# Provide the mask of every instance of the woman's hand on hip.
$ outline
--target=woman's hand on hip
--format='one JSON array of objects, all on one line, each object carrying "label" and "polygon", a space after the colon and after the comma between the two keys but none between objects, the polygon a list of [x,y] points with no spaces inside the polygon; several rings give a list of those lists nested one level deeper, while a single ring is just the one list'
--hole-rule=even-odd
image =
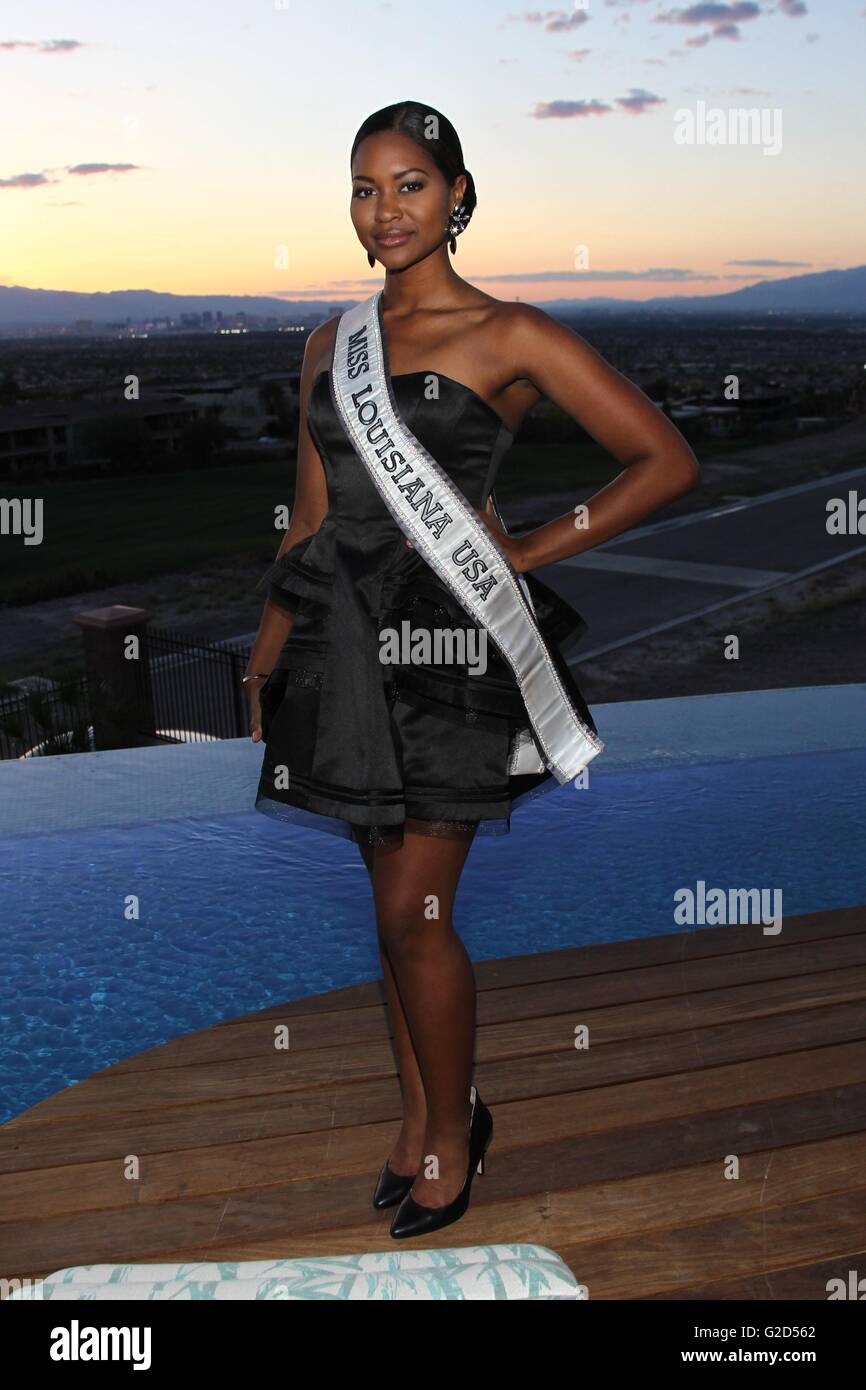
[{"label": "woman's hand on hip", "polygon": [[[472,510],[496,541],[500,550],[504,552],[516,572],[523,573],[527,567],[522,537],[514,537],[505,532],[492,513],[483,512],[473,507]],[[405,543],[408,548],[415,548],[408,538]]]}]

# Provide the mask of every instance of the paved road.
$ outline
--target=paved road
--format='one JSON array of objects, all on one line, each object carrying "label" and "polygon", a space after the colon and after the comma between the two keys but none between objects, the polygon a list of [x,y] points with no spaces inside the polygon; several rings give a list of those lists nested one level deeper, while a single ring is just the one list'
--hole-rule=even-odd
[{"label": "paved road", "polygon": [[792,580],[866,550],[866,514],[863,534],[828,535],[826,503],[832,498],[848,498],[849,490],[866,499],[866,466],[725,506],[670,519],[634,530],[586,553],[534,572],[579,610],[590,628],[576,648],[564,650],[583,659],[735,600]]},{"label": "paved road", "polygon": [[[564,655],[580,661],[695,617],[711,609],[800,578],[811,571],[832,565],[866,549],[866,534],[830,536],[826,528],[828,498],[847,498],[849,490],[866,499],[866,465],[857,469],[716,508],[681,515],[634,530],[586,553],[533,572],[570,602],[586,620],[589,630],[574,644],[563,644]],[[256,634],[249,633],[232,640],[251,644]],[[509,521],[510,530],[520,531],[521,527]]]}]

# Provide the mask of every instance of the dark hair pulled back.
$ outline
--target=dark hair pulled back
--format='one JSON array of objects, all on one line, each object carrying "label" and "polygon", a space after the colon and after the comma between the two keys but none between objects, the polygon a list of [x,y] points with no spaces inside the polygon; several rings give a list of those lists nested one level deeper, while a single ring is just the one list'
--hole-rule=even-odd
[{"label": "dark hair pulled back", "polygon": [[383,108],[367,117],[356,134],[350,154],[350,167],[360,143],[369,136],[384,131],[394,131],[407,135],[422,149],[427,152],[442,174],[450,188],[461,174],[466,177],[466,187],[461,203],[470,218],[476,206],[477,198],[473,176],[465,167],[461,144],[455,128],[445,116],[434,108],[415,101],[403,101]]}]

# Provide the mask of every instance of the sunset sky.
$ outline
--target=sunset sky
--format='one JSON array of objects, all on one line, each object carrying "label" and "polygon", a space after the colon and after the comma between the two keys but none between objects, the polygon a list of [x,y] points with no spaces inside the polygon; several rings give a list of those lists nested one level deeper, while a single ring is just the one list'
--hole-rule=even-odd
[{"label": "sunset sky", "polygon": [[[153,0],[146,5],[4,1],[0,25],[0,284],[83,291],[141,288],[182,293],[273,294],[287,298],[361,296],[381,284],[381,269],[370,270],[349,219],[349,152],[356,129],[371,111],[407,97],[432,105],[454,121],[480,202],[454,262],[462,275],[499,298],[532,298],[717,293],[759,280],[863,264],[866,225],[862,151],[866,0],[674,5],[654,0],[589,0],[588,5],[535,10],[493,0],[398,0],[364,5],[355,0]],[[781,111],[781,153],[766,155],[760,145],[677,144],[676,112],[707,107],[762,109],[769,129]],[[575,247],[588,247],[589,270],[574,270]],[[288,268],[274,268],[279,246],[288,247]]]}]

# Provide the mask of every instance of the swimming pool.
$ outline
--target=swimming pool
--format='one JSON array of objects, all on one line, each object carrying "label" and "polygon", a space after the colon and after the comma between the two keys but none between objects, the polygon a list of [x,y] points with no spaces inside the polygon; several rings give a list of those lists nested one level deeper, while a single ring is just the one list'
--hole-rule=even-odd
[{"label": "swimming pool", "polygon": [[[379,977],[380,968],[366,871],[354,844],[259,815],[249,807],[261,752],[246,741],[44,759],[35,780],[24,781],[17,763],[0,769],[4,801],[2,989],[0,989],[0,1120],[112,1063],[186,1032],[305,995]],[[474,960],[681,931],[673,894],[703,881],[708,887],[781,889],[784,916],[866,902],[866,856],[862,855],[865,787],[864,687],[826,688],[823,724],[815,724],[814,692],[762,692],[747,734],[727,743],[736,706],[687,710],[694,701],[658,701],[599,708],[603,736],[619,751],[591,772],[589,789],[567,785],[516,811],[510,836],[476,840],[458,894],[455,923]],[[785,742],[812,727],[812,747],[784,752]],[[745,697],[699,697],[703,701],[738,701],[745,715]],[[840,693],[828,720],[828,688]],[[764,757],[751,745],[763,731]]]}]

